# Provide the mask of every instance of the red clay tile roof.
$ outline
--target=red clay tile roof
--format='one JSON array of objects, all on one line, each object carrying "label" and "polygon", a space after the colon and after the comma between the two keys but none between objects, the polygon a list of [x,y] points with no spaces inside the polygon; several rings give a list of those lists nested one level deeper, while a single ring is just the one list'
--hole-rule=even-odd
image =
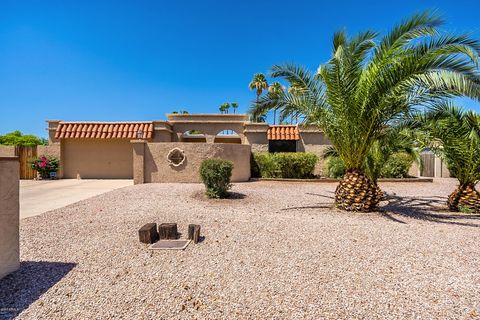
[{"label": "red clay tile roof", "polygon": [[58,127],[56,128],[55,137],[57,139],[74,138],[83,138],[118,139],[122,138],[127,139],[137,139],[138,137],[137,133],[142,130],[144,139],[151,139],[153,135],[153,122],[71,122],[60,122]]},{"label": "red clay tile roof", "polygon": [[295,125],[272,125],[274,126],[270,126],[267,132],[267,136],[268,140],[299,140],[300,138],[298,127]]}]

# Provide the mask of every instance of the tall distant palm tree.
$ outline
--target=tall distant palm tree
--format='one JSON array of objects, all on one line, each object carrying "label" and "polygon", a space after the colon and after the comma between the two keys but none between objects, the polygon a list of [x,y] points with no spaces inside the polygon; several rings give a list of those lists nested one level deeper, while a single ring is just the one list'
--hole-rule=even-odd
[{"label": "tall distant palm tree", "polygon": [[231,106],[233,110],[234,115],[236,113],[236,109],[240,106],[239,105],[237,102],[233,102],[232,101]]},{"label": "tall distant palm tree", "polygon": [[396,26],[387,34],[379,39],[376,32],[369,31],[361,33],[349,39],[344,31],[334,33],[332,58],[325,64],[320,66],[314,75],[303,68],[293,65],[272,66],[272,76],[282,78],[302,89],[302,94],[283,93],[279,99],[273,99],[267,95],[258,100],[258,105],[267,107],[278,106],[283,116],[301,114],[304,122],[317,125],[323,129],[345,164],[347,172],[335,191],[335,205],[343,210],[370,211],[375,209],[378,203],[377,189],[375,184],[365,172],[365,161],[370,150],[385,128],[409,111],[419,106],[428,106],[439,100],[463,95],[480,99],[480,77],[477,66],[480,49],[480,43],[466,35],[443,34],[438,28],[444,21],[436,15],[427,11],[415,15]]},{"label": "tall distant palm tree", "polygon": [[[279,99],[286,89],[278,82],[275,82],[268,87],[270,103],[266,104],[265,103],[259,104],[258,101],[249,108],[249,112],[251,116],[255,119],[263,115],[264,117],[272,108],[274,112],[274,125],[276,122],[276,112],[279,107],[272,102],[276,99]],[[288,88],[288,92],[293,95],[300,95],[304,90],[297,84],[290,84],[292,85]],[[281,123],[286,118],[285,114],[283,118],[282,115],[279,119]],[[298,123],[298,115],[294,115],[296,116],[291,116],[292,120],[294,117]]]},{"label": "tall distant palm tree", "polygon": [[229,114],[228,113],[228,111],[230,107],[230,104],[226,102],[224,103],[221,105],[220,104],[219,110],[222,114],[225,113]]},{"label": "tall distant palm tree", "polygon": [[[268,92],[275,100],[275,98],[279,98],[280,96],[284,91],[284,89],[282,85],[278,82],[273,82],[268,88]],[[273,114],[274,126],[276,123],[276,112],[277,108],[275,106],[273,109]]]},{"label": "tall distant palm tree", "polygon": [[475,188],[476,183],[480,180],[480,115],[472,111],[467,112],[449,103],[440,103],[427,113],[414,115],[414,119],[419,123],[425,134],[421,140],[431,149],[438,155],[446,161],[450,173],[459,180],[459,185],[453,193],[448,197],[448,205],[451,210],[457,211],[460,209],[466,209],[480,212],[480,194]]},{"label": "tall distant palm tree", "polygon": [[257,102],[263,91],[267,89],[268,87],[268,83],[263,73],[256,73],[253,77],[252,81],[249,84],[250,91],[251,90],[256,90],[256,98]]}]

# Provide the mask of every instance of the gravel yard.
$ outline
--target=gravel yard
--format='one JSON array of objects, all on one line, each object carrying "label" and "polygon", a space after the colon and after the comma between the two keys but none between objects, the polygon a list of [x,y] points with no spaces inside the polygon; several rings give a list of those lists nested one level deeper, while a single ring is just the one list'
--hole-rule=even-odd
[{"label": "gravel yard", "polygon": [[[254,182],[234,185],[235,199],[211,201],[203,198],[201,184],[146,184],[123,188],[21,221],[21,270],[0,281],[0,318],[41,319],[378,319],[478,319],[480,315],[480,216],[446,213],[444,202],[455,186],[455,180],[445,179],[429,183],[384,183],[381,187],[391,195],[391,200],[380,213],[353,213],[339,212],[331,207],[335,183],[304,183]],[[147,222],[177,222],[184,237],[189,223],[200,223],[205,240],[196,246],[192,244],[184,251],[150,251],[138,241],[137,229]]]}]

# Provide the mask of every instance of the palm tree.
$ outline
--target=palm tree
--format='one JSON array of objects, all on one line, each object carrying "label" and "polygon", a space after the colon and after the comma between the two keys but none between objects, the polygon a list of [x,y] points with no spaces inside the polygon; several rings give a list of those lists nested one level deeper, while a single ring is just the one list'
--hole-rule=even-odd
[{"label": "palm tree", "polygon": [[[250,120],[253,122],[260,123],[265,123],[267,119],[267,114],[265,113],[260,113],[256,114],[249,112],[250,116]],[[253,107],[254,106],[250,107],[253,108]]]},{"label": "palm tree", "polygon": [[233,102],[232,101],[231,106],[233,108],[233,112],[234,114],[236,113],[236,109],[240,106],[239,105],[237,102]]},{"label": "palm tree", "polygon": [[183,114],[189,114],[189,112],[185,110],[180,110],[180,112],[176,111],[173,111],[170,113],[175,114],[180,114],[178,113]]},{"label": "palm tree", "polygon": [[[288,89],[288,92],[293,95],[301,95],[303,94],[303,90],[301,85],[297,83],[294,82],[293,81]],[[295,114],[290,116],[293,118],[295,118],[295,123],[299,124],[298,123],[298,119],[299,115],[298,113]]]},{"label": "palm tree", "polygon": [[[275,82],[268,87],[268,91],[269,95],[271,95],[273,99],[277,98],[281,97],[280,96],[284,91],[284,89],[282,85],[278,82]],[[273,114],[274,126],[276,123],[276,108],[277,107],[273,108]]]},{"label": "palm tree", "polygon": [[456,211],[460,209],[465,209],[480,212],[480,194],[475,188],[476,183],[480,180],[480,115],[472,111],[465,111],[449,103],[440,103],[428,112],[421,114],[417,114],[413,117],[419,124],[425,133],[422,137],[421,141],[435,153],[444,159],[452,176],[459,180],[459,185],[456,189],[449,197],[447,202],[450,209]]},{"label": "palm tree", "polygon": [[376,185],[365,172],[365,162],[374,142],[378,140],[385,128],[408,111],[420,106],[428,106],[439,100],[464,95],[479,99],[480,95],[480,78],[476,64],[480,50],[480,43],[465,35],[442,34],[438,28],[444,21],[436,15],[427,11],[413,16],[396,26],[387,34],[379,39],[376,32],[368,31],[360,33],[351,39],[342,31],[335,33],[333,39],[333,51],[331,59],[325,64],[320,66],[314,76],[304,68],[289,64],[272,66],[272,77],[282,78],[302,89],[300,94],[283,93],[279,99],[273,99],[267,95],[262,97],[257,104],[266,108],[270,106],[278,106],[283,115],[302,115],[304,123],[315,124],[323,129],[345,164],[346,173],[335,192],[335,203],[340,209],[358,211],[371,211],[377,207],[378,201]]},{"label": "palm tree", "polygon": [[304,90],[303,90],[301,85],[302,84],[293,82],[288,89],[288,92],[291,94],[296,95],[300,95],[302,94]]},{"label": "palm tree", "polygon": [[219,110],[222,114],[225,113],[229,114],[228,113],[228,111],[230,107],[230,104],[226,102],[224,103],[221,105],[220,104]]},{"label": "palm tree", "polygon": [[249,84],[250,91],[251,90],[256,90],[256,97],[257,103],[259,98],[263,91],[264,90],[268,88],[268,83],[263,73],[255,73],[252,80]]},{"label": "palm tree", "polygon": [[367,155],[365,165],[365,171],[368,176],[377,186],[377,190],[379,190],[377,183],[378,179],[381,175],[386,163],[395,155],[401,153],[405,154],[413,161],[420,165],[421,163],[420,149],[416,146],[410,129],[401,125],[396,127],[389,127],[384,129],[382,134],[373,143]]},{"label": "palm tree", "polygon": [[[274,112],[274,125],[276,122],[276,112],[277,106],[273,103],[260,105],[257,98],[257,101],[251,105],[249,109],[249,113],[254,121],[259,122],[265,122],[267,113],[271,110],[275,111]],[[275,99],[279,99],[284,91],[283,87],[278,81],[268,86],[268,95],[271,101],[274,101]]]},{"label": "palm tree", "polygon": [[[404,154],[414,162],[421,165],[420,149],[415,145],[412,131],[405,122],[398,125],[385,128],[382,133],[372,144],[370,149],[365,159],[364,168],[366,174],[377,187],[377,198],[382,199],[384,195],[377,183],[387,162],[395,155]],[[331,146],[325,150],[323,157],[326,159],[330,157],[339,157],[335,147]]]}]

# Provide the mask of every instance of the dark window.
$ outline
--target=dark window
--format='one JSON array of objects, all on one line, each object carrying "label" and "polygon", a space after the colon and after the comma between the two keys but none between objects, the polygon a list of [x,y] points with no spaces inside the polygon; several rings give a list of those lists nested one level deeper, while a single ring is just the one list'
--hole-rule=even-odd
[{"label": "dark window", "polygon": [[270,153],[283,152],[296,152],[296,140],[269,140],[269,151]]}]

